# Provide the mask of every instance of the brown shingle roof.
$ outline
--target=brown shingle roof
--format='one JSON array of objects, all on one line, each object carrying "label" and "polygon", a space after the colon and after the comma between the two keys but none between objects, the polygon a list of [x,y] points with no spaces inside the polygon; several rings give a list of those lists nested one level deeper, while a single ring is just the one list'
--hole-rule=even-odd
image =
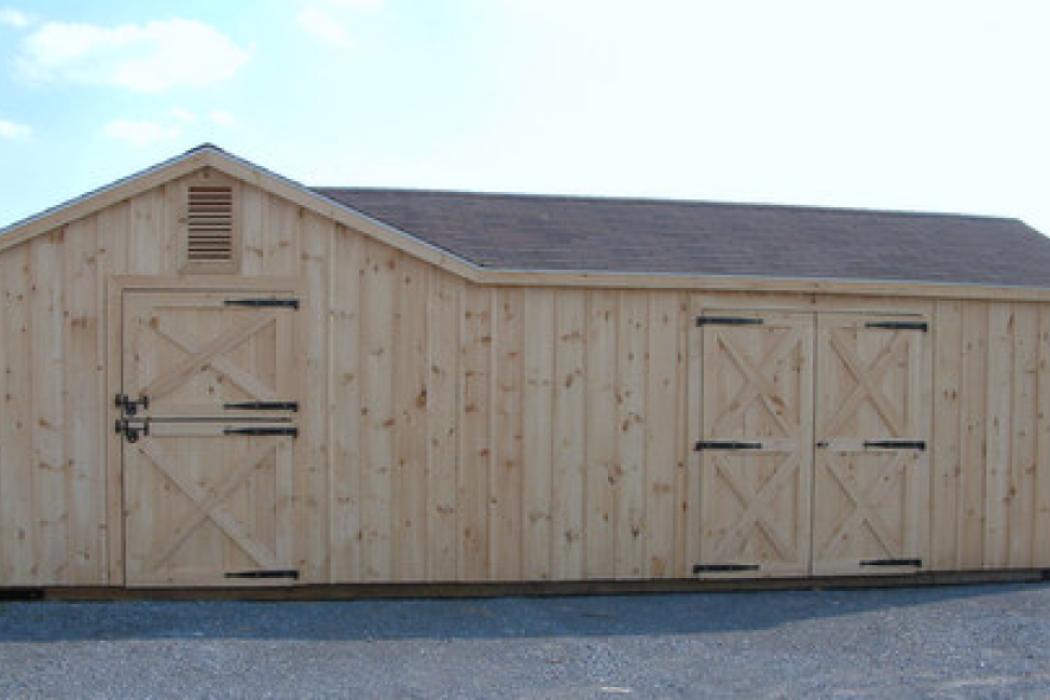
[{"label": "brown shingle roof", "polygon": [[1018,220],[972,216],[680,201],[493,194],[356,188],[312,188],[319,193],[486,268],[558,271],[591,271],[904,281],[1050,287],[1050,240]]}]

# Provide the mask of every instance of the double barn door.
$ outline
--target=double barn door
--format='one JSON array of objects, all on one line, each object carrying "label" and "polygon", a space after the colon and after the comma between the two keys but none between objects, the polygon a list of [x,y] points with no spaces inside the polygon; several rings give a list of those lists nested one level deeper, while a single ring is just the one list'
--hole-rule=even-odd
[{"label": "double barn door", "polygon": [[702,522],[700,575],[757,577],[918,572],[927,561],[928,427],[928,335],[925,321],[918,317],[843,313],[713,313],[700,317],[704,353],[701,457]]},{"label": "double barn door", "polygon": [[125,563],[128,586],[187,585],[237,585],[295,581],[291,549],[292,466],[297,426],[299,379],[293,344],[298,303],[293,290],[173,291],[125,290],[122,297],[121,390],[114,399],[119,417],[114,428],[122,441]]}]

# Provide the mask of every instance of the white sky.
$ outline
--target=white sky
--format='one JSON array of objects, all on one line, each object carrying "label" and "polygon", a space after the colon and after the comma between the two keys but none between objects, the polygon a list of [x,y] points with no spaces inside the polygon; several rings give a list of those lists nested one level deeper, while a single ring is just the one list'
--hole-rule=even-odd
[{"label": "white sky", "polygon": [[110,0],[81,7],[51,1],[0,8],[0,222],[6,223],[208,140],[306,184],[368,185],[628,195],[966,212],[1014,216],[1050,233],[1050,200],[1044,171],[1050,160],[1050,1],[828,1],[624,2],[588,0],[452,0],[443,3],[400,0],[261,0],[250,14],[233,2],[128,3]]}]

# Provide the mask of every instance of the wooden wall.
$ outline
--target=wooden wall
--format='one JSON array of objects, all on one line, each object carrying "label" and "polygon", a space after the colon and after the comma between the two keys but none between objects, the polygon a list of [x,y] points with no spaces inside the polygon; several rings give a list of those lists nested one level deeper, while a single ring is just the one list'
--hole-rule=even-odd
[{"label": "wooden wall", "polygon": [[940,301],[936,306],[934,405],[934,448],[932,456],[932,540],[933,566],[940,570],[1050,566],[1050,304]]},{"label": "wooden wall", "polygon": [[333,316],[331,344],[335,366],[330,422],[334,444],[331,573],[333,580],[496,580],[601,578],[685,575],[692,560],[685,552],[686,463],[685,388],[685,297],[674,293],[595,292],[476,288],[379,246],[345,236],[346,258],[355,262],[339,287],[348,306]]},{"label": "wooden wall", "polygon": [[[478,287],[246,184],[242,192],[244,276],[301,276],[307,283],[310,333],[299,341],[308,371],[294,497],[296,559],[308,581],[452,581],[686,577],[699,556],[699,462],[689,448],[696,439],[701,345],[693,320],[703,302],[701,295],[670,291]],[[172,182],[0,254],[0,585],[120,584],[119,522],[106,522],[106,441],[113,428],[105,388],[105,290],[110,275],[177,275],[177,185]],[[1050,305],[944,301],[934,306],[935,406],[931,457],[933,562],[936,569],[1050,566],[1050,330]]]}]

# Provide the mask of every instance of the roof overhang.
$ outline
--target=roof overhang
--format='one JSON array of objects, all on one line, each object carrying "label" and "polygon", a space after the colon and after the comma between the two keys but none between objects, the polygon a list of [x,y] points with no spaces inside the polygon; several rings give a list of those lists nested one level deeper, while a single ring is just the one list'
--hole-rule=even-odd
[{"label": "roof overhang", "polygon": [[255,186],[476,284],[499,286],[585,287],[600,288],[744,292],[762,292],[1027,301],[1050,301],[1050,289],[1012,286],[994,286],[872,280],[783,278],[652,273],[627,273],[612,271],[556,271],[483,268],[466,259],[318,193],[301,184],[272,172],[210,144],[204,144],[180,155],[6,227],[0,230],[0,253],[36,237],[173,180],[207,167]]},{"label": "roof overhang", "polygon": [[0,230],[0,252],[107,207],[204,168],[210,168],[258,187],[323,216],[327,217],[419,258],[466,277],[476,266],[428,243],[310,190],[304,186],[209,144],[205,144],[175,157]]}]

